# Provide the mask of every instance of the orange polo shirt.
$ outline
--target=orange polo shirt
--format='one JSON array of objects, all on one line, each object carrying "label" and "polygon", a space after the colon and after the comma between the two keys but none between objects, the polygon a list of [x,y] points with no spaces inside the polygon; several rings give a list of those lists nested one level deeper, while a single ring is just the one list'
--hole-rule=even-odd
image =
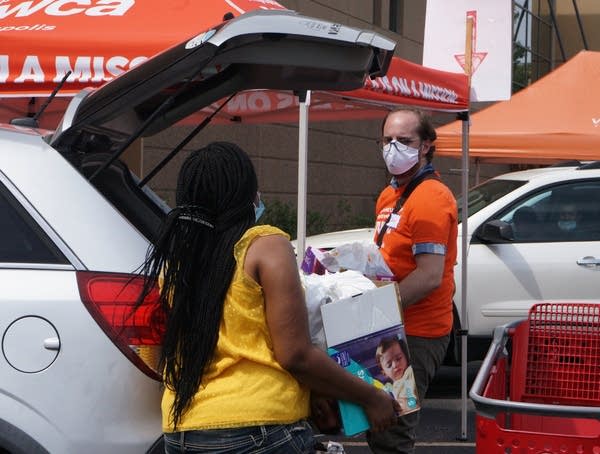
[{"label": "orange polo shirt", "polygon": [[[445,256],[444,272],[441,285],[422,300],[404,309],[405,328],[408,335],[427,337],[438,337],[448,334],[452,327],[452,300],[455,288],[453,271],[457,255],[457,204],[454,196],[447,186],[435,179],[428,179],[419,184],[405,202],[399,213],[399,219],[395,227],[389,227],[384,237],[380,250],[386,262],[399,282],[416,268],[415,255],[422,253],[440,254]],[[390,185],[384,189],[377,200],[376,209],[376,223],[375,240],[393,210],[405,187],[394,188]]]}]

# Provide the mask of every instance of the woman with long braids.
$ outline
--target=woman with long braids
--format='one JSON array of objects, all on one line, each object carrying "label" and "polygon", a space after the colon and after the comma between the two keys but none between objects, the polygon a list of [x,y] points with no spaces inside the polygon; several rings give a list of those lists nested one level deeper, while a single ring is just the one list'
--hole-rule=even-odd
[{"label": "woman with long braids", "polygon": [[165,453],[195,452],[244,453],[314,453],[311,426],[305,421],[309,414],[309,393],[311,389],[324,396],[356,402],[364,408],[374,431],[380,431],[394,423],[399,406],[390,396],[347,372],[310,342],[306,308],[293,249],[286,234],[273,226],[255,225],[256,208],[262,206],[257,189],[257,179],[251,160],[244,151],[232,143],[216,142],[191,153],[180,169],[176,191],[176,207],[168,215],[159,238],[150,250],[143,269],[146,285],[141,300],[158,279],[160,283],[160,296],[155,319],[163,319],[164,331],[161,359],[165,387],[162,403]]}]

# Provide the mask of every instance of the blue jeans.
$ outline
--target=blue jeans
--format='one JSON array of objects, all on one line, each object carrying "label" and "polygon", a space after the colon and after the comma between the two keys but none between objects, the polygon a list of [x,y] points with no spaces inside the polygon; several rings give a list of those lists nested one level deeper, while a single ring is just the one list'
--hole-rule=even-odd
[{"label": "blue jeans", "polygon": [[228,453],[243,454],[294,454],[314,454],[314,441],[312,428],[307,421],[299,421],[295,423],[284,425],[276,425],[256,426],[237,428],[178,432],[164,434],[165,454],[182,454],[205,453],[224,454]]}]

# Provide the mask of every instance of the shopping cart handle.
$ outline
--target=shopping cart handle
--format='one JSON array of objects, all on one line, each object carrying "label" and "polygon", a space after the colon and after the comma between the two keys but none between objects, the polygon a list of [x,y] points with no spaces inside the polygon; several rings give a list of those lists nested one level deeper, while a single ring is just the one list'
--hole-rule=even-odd
[{"label": "shopping cart handle", "polygon": [[600,407],[560,405],[513,401],[492,398],[484,396],[485,388],[489,382],[490,375],[498,361],[508,356],[506,345],[509,339],[510,335],[523,320],[496,327],[494,331],[492,342],[473,383],[469,395],[473,402],[478,413],[489,418],[496,418],[498,413],[509,411],[520,413],[560,416],[592,418],[600,419]]},{"label": "shopping cart handle", "polygon": [[469,396],[474,403],[477,410],[489,417],[495,417],[496,413],[500,411],[499,407],[501,400],[493,399],[483,396],[485,387],[488,382],[493,367],[497,362],[501,355],[507,356],[506,345],[509,338],[508,333],[522,321],[516,321],[511,323],[499,326],[494,329],[492,341],[487,353],[479,369],[471,388],[469,392]]}]

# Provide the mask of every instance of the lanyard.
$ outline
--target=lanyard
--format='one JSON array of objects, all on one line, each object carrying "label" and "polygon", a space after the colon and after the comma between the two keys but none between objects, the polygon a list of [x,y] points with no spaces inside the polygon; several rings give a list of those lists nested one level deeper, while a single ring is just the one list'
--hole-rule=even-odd
[{"label": "lanyard", "polygon": [[384,235],[388,230],[390,221],[393,215],[397,214],[400,210],[407,199],[416,187],[423,181],[427,179],[439,179],[434,170],[433,167],[425,168],[419,175],[409,182],[399,199],[397,201],[394,210],[390,214],[388,218],[378,234],[376,243],[379,249],[380,248],[383,240]]}]

